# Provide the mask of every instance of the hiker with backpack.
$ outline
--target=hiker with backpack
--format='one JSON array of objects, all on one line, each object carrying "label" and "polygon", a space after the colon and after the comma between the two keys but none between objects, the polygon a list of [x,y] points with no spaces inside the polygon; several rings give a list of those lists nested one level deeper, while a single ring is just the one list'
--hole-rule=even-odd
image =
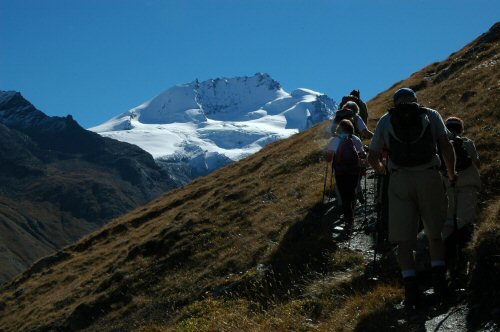
[{"label": "hiker with backpack", "polygon": [[348,119],[343,119],[338,124],[336,134],[329,142],[327,148],[327,161],[332,162],[332,166],[335,173],[335,179],[336,185],[339,191],[342,202],[342,210],[344,218],[344,222],[349,235],[351,233],[354,221],[354,209],[356,197],[356,188],[358,184],[361,166],[361,159],[366,157],[361,140],[354,134],[354,128],[352,123]]},{"label": "hiker with backpack", "polygon": [[359,109],[359,114],[361,118],[364,122],[366,125],[368,122],[368,111],[366,103],[364,103],[360,96],[360,91],[359,89],[357,90],[352,90],[348,96],[344,96],[341,101],[339,108],[340,109],[344,106],[346,102],[351,101],[355,102],[357,105]]},{"label": "hiker with backpack", "polygon": [[[369,131],[366,124],[359,115],[359,107],[354,101],[344,100],[344,96],[342,106],[335,114],[334,118],[329,127],[328,130],[332,136],[335,136],[338,123],[344,119],[348,120],[354,125],[355,133],[358,137],[360,137],[368,139],[373,137],[373,133]],[[356,197],[361,204],[366,204],[366,199],[363,194],[361,186],[361,176],[360,176],[356,190]],[[339,193],[337,187],[336,189],[337,200],[341,205],[342,201]],[[366,169],[363,170],[366,172]]]},{"label": "hiker with backpack", "polygon": [[369,150],[369,162],[376,172],[385,174],[386,170],[380,161],[380,156],[384,147],[389,149],[388,171],[390,172],[390,180],[388,189],[389,209],[389,241],[398,245],[398,254],[397,259],[401,272],[405,289],[405,308],[416,308],[420,303],[420,292],[416,274],[416,266],[414,256],[420,219],[422,220],[425,232],[428,238],[432,270],[432,278],[434,293],[438,301],[445,301],[449,294],[446,276],[445,250],[441,235],[441,231],[446,219],[447,199],[439,169],[441,162],[437,152],[438,145],[440,147],[442,158],[447,167],[447,177],[452,184],[456,179],[454,148],[448,139],[448,133],[440,114],[436,111],[418,104],[415,92],[407,87],[396,91],[393,97],[394,105],[378,122]]},{"label": "hiker with backpack", "polygon": [[449,202],[446,222],[442,230],[442,236],[445,242],[446,255],[449,266],[454,266],[456,274],[465,272],[466,261],[462,256],[462,252],[472,238],[476,218],[477,200],[477,195],[481,185],[479,170],[480,164],[478,154],[473,141],[468,138],[463,136],[464,130],[463,121],[457,117],[449,117],[445,123],[447,128],[451,133],[451,139],[456,155],[456,170],[458,173],[458,178],[455,184],[446,181]]},{"label": "hiker with backpack", "polygon": [[334,136],[336,132],[337,126],[343,119],[347,119],[353,124],[355,129],[355,133],[364,138],[368,139],[373,137],[373,132],[369,131],[367,125],[359,115],[359,107],[354,101],[348,101],[335,113],[335,117],[329,127],[328,131]]}]

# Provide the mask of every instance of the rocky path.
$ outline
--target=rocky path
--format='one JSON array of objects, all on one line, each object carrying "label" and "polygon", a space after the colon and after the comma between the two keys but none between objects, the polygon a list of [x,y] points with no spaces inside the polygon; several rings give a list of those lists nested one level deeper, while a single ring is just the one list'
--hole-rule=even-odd
[{"label": "rocky path", "polygon": [[[394,258],[396,249],[387,243],[374,254],[375,223],[377,219],[376,198],[376,178],[373,171],[369,170],[366,177],[361,182],[363,194],[366,199],[366,204],[357,204],[353,232],[350,238],[346,234],[339,212],[334,194],[327,195],[325,202],[327,208],[325,214],[333,219],[333,236],[340,248],[352,250],[362,253],[366,260],[373,266],[365,272],[372,274],[367,279],[374,279],[383,282],[385,273],[384,269],[398,270]],[[424,293],[424,301],[430,303],[422,309],[415,312],[408,312],[399,304],[395,306],[394,311],[396,319],[390,330],[432,331],[500,331],[500,327],[492,324],[481,327],[472,327],[467,320],[469,309],[466,299],[465,290],[457,291],[450,304],[438,306],[432,303],[433,296],[431,288]]]}]

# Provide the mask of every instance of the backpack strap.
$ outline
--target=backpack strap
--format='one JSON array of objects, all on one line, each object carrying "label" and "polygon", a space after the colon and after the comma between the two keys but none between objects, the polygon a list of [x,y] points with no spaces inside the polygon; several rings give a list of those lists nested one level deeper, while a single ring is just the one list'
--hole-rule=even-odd
[{"label": "backpack strap", "polygon": [[[390,124],[388,129],[389,133],[393,138],[402,143],[407,144],[413,144],[417,142],[422,138],[430,124],[430,120],[427,113],[427,109],[424,108],[419,106],[418,109],[419,114],[420,112],[420,119],[422,122],[422,129],[418,136],[413,140],[411,141],[405,141],[399,138],[395,132],[394,128],[391,121],[389,121]],[[397,109],[394,108],[388,111],[391,117],[396,116]]]}]

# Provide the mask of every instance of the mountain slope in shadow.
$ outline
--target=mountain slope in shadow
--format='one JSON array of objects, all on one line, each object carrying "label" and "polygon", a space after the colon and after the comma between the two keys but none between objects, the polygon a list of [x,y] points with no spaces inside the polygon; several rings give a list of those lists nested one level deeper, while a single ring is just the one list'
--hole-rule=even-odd
[{"label": "mountain slope in shadow", "polygon": [[175,187],[168,175],[157,166],[149,154],[135,146],[102,137],[81,127],[70,117],[48,117],[16,92],[0,92],[0,239],[0,282],[8,280],[28,267],[36,260],[74,242],[114,218]]}]

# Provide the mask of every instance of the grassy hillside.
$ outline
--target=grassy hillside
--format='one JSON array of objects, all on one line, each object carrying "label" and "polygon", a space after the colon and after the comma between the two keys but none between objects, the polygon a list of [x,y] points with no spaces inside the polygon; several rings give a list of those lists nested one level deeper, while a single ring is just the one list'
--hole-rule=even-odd
[{"label": "grassy hillside", "polygon": [[[324,176],[325,123],[283,141],[272,143],[257,154],[200,179],[114,221],[76,244],[38,262],[30,269],[0,290],[0,324],[6,331],[29,330],[110,330],[117,329],[143,331],[240,331],[294,330],[307,331],[380,331],[398,324],[390,308],[402,298],[402,291],[393,278],[370,279],[365,272],[368,262],[360,253],[338,248],[331,238],[331,220],[324,220],[321,202]],[[465,118],[467,134],[476,141],[483,164],[482,222],[472,249],[475,264],[473,269],[470,302],[482,305],[483,320],[490,319],[498,297],[498,276],[499,236],[498,213],[500,204],[498,193],[498,124],[500,73],[498,61],[500,28],[498,23],[491,31],[442,62],[433,64],[391,87],[368,103],[374,122],[390,105],[393,92],[400,87],[409,86],[415,89],[422,104],[437,109],[445,116],[456,115]],[[485,292],[494,295],[485,300],[480,297]]]}]

